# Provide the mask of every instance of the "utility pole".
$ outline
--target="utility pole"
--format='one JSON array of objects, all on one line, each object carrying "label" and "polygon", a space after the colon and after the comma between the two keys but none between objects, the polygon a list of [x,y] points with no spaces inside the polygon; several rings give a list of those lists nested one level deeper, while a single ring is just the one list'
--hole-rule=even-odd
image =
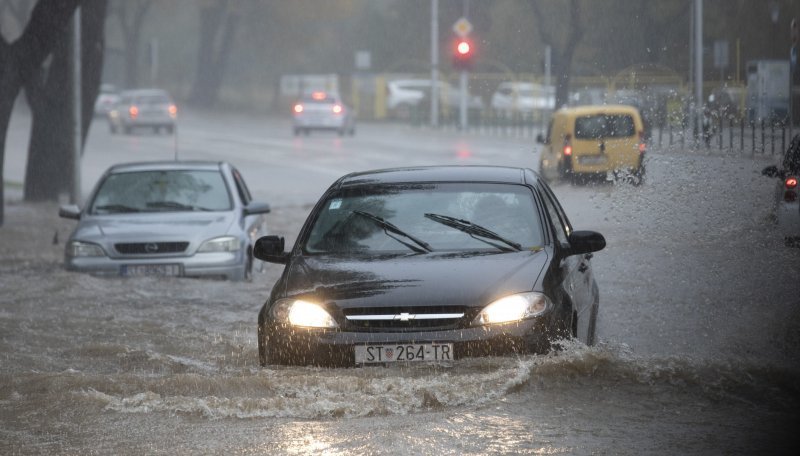
[{"label": "utility pole", "polygon": [[439,55],[438,51],[439,45],[438,14],[438,0],[431,0],[431,90],[430,123],[433,128],[438,127],[439,109],[439,98],[438,73]]},{"label": "utility pole", "polygon": [[695,37],[694,41],[695,47],[695,63],[694,67],[695,71],[696,122],[695,126],[698,132],[702,132],[702,124],[704,100],[703,99],[703,33],[702,29],[703,19],[703,7],[702,0],[694,0],[694,22],[695,28],[694,32]]},{"label": "utility pole", "polygon": [[71,60],[72,91],[71,98],[73,111],[72,118],[73,116],[72,169],[72,187],[70,197],[70,204],[80,205],[81,197],[81,162],[82,140],[82,113],[81,107],[82,103],[81,86],[82,77],[81,72],[81,17],[80,13],[81,9],[80,6],[75,9],[71,26],[72,32]]}]

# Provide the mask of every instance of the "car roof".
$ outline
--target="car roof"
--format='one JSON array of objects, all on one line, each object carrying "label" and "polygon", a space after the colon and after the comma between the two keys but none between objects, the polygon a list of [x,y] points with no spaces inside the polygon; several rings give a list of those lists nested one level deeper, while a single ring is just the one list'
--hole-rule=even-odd
[{"label": "car roof", "polygon": [[114,165],[108,169],[108,173],[147,171],[190,170],[212,170],[217,171],[222,167],[229,166],[226,162],[216,161],[201,161],[157,161],[137,162],[125,163]]},{"label": "car roof", "polygon": [[332,187],[344,187],[362,185],[411,183],[436,182],[468,182],[528,184],[538,180],[538,176],[530,169],[498,166],[471,166],[434,166],[391,168],[352,173],[340,178]]},{"label": "car roof", "polygon": [[579,116],[585,115],[608,114],[628,114],[636,116],[639,116],[639,110],[635,107],[630,105],[614,104],[606,104],[602,105],[587,105],[562,108],[555,113],[571,114]]}]

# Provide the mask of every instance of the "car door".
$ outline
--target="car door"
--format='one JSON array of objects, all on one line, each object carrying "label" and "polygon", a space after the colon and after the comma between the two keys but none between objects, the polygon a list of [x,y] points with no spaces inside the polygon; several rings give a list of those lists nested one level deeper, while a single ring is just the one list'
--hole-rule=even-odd
[{"label": "car door", "polygon": [[569,300],[577,317],[577,322],[573,320],[573,334],[579,337],[583,341],[589,343],[590,325],[593,325],[596,317],[596,301],[595,297],[596,289],[590,262],[593,254],[568,255],[569,237],[572,231],[572,227],[567,217],[555,196],[546,184],[542,184],[540,188],[552,227],[555,241],[554,260],[557,270],[557,274],[561,282],[559,288],[564,297]]}]

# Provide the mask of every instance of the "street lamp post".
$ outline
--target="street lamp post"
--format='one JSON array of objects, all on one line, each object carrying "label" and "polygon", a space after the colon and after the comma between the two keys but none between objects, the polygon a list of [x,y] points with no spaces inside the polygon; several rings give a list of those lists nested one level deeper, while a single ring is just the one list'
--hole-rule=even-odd
[{"label": "street lamp post", "polygon": [[780,5],[777,1],[773,0],[770,4],[770,18],[773,25],[771,36],[771,49],[770,54],[775,55],[776,43],[776,35],[777,25],[779,18],[780,9]]}]

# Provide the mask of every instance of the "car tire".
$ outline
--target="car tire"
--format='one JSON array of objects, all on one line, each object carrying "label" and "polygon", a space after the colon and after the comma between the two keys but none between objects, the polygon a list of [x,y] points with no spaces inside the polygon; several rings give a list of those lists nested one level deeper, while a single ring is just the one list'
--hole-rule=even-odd
[{"label": "car tire", "polygon": [[133,127],[129,126],[125,126],[124,129],[124,133],[127,135],[131,135],[133,131]]},{"label": "car tire", "polygon": [[272,352],[270,349],[269,339],[263,327],[263,323],[259,322],[258,333],[258,341],[259,363],[261,367],[267,367],[270,365],[286,365],[291,364],[288,359],[278,353]]},{"label": "car tire", "polygon": [[243,276],[243,281],[248,282],[253,282],[253,265],[254,261],[251,249],[248,249],[247,258]]},{"label": "car tire", "polygon": [[586,343],[587,346],[594,346],[596,343],[596,333],[597,321],[599,310],[599,304],[596,300],[592,306],[590,313],[590,318]]},{"label": "car tire", "polygon": [[116,134],[118,133],[118,129],[115,125],[111,124],[110,123],[109,128],[111,134]]}]

